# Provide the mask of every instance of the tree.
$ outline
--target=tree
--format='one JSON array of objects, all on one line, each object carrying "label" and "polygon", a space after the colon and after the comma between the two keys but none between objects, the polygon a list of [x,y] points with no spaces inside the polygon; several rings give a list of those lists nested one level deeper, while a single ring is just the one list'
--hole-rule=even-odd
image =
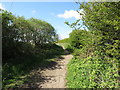
[{"label": "tree", "polygon": [[[69,80],[75,80],[73,81],[69,81],[69,82],[73,83],[68,85],[70,85],[70,88],[73,84],[74,87],[71,87],[74,88],[80,87],[83,88],[118,88],[120,87],[119,84],[120,80],[118,79],[120,76],[120,69],[119,71],[120,65],[120,55],[119,57],[120,51],[120,12],[120,2],[87,2],[89,3],[84,3],[80,4],[80,9],[83,9],[84,11],[84,15],[82,19],[83,20],[83,24],[90,30],[92,37],[92,44],[87,44],[89,47],[87,47],[87,49],[83,49],[78,50],[78,54],[77,57],[74,58],[71,66],[75,65],[74,68],[71,68],[72,71],[71,76],[73,73],[72,79]],[[77,33],[75,34],[71,34],[72,37],[75,37],[72,41],[77,41],[72,44],[74,44],[79,42],[81,43],[79,44],[84,43],[78,40],[81,36],[77,36]],[[88,52],[86,53],[86,52],[88,48],[89,50],[90,46],[93,46],[92,53]],[[82,55],[89,54],[84,57]],[[83,75],[81,78],[80,75]],[[86,41],[87,43],[87,38]],[[79,58],[78,56],[79,54]],[[81,58],[81,62],[80,60]],[[89,77],[88,75],[89,73]]]},{"label": "tree", "polygon": [[13,23],[15,19],[15,16],[12,15],[12,13],[6,11],[2,11],[2,48],[3,60],[5,58],[9,58],[13,56],[15,54],[14,49],[16,48],[14,48],[16,43],[14,39],[16,38],[17,34],[17,30],[15,29],[15,25]]},{"label": "tree", "polygon": [[55,29],[48,23],[47,22],[32,18],[30,19],[29,20],[29,21],[31,25],[32,27],[33,25],[33,41],[35,44],[35,45],[47,43],[50,43],[54,41],[56,36]]},{"label": "tree", "polygon": [[24,16],[20,17],[19,16],[17,17],[15,16],[11,13],[3,10],[2,15],[2,34],[3,32],[2,39],[2,44],[3,48],[2,46],[3,52],[3,58],[6,58],[7,59],[15,57],[22,53],[25,54],[29,54],[29,52],[31,52],[33,45],[37,46],[35,47],[43,45],[47,43],[48,44],[52,43],[56,41],[58,37],[53,26],[50,24],[44,21],[37,19],[33,18],[29,19],[28,20],[23,17]]},{"label": "tree", "polygon": [[[94,39],[94,42],[98,41],[96,42],[98,43],[94,43],[95,49],[94,54],[97,58],[92,57],[92,61],[93,60],[91,63],[98,65],[94,71],[96,72],[95,77],[93,80],[93,82],[95,82],[98,87],[119,87],[119,83],[118,85],[119,80],[115,78],[118,77],[119,77],[118,72],[119,63],[120,57],[119,55],[120,51],[119,52],[120,46],[120,13],[119,15],[120,9],[120,2],[100,2],[94,2],[90,3],[84,3],[80,5],[80,9],[81,8],[84,10],[85,14],[83,17],[84,25],[86,25],[86,28],[87,26],[89,30],[94,31],[94,35],[98,34],[98,38],[100,39]],[[97,71],[98,69],[100,74],[101,72],[101,75],[96,74],[99,72]],[[96,81],[96,78],[101,79],[98,81]],[[112,80],[108,80],[109,77]],[[105,78],[104,76],[107,74],[107,75]],[[98,82],[99,84],[99,85],[97,84]],[[107,62],[109,61],[110,63]]]},{"label": "tree", "polygon": [[71,45],[72,46],[79,49],[83,47],[88,45],[92,45],[94,43],[90,40],[92,39],[92,35],[90,31],[82,30],[73,30],[70,34],[69,40]]}]

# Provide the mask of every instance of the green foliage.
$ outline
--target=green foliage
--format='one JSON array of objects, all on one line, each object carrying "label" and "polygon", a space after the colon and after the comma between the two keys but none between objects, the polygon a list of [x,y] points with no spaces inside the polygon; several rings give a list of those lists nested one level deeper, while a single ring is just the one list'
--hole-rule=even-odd
[{"label": "green foliage", "polygon": [[68,23],[70,22],[64,22],[65,24],[69,26],[69,27],[75,29],[73,30],[79,29],[83,26],[81,25],[80,27],[80,22],[79,24],[80,20],[75,20],[77,21],[71,24]]},{"label": "green foliage", "polygon": [[[21,78],[21,76],[25,76],[33,69],[38,67],[36,66],[42,66],[49,65],[47,64],[51,61],[47,59],[53,58],[62,54],[64,54],[64,52],[63,48],[53,43],[56,41],[57,41],[58,36],[55,31],[54,27],[50,24],[44,21],[33,18],[29,19],[28,20],[23,17],[17,17],[13,15],[9,12],[3,10],[1,14],[2,14],[2,54],[3,63],[2,65],[3,67],[2,71],[3,75],[2,80],[3,84],[3,88],[7,87],[15,87],[16,85],[24,83],[25,79],[26,81],[26,76],[25,78]],[[12,84],[15,83],[17,84]]]},{"label": "green foliage", "polygon": [[73,46],[75,48],[79,49],[83,47],[84,46],[89,45],[87,44],[91,44],[94,42],[91,41],[92,37],[92,35],[89,31],[81,30],[73,30],[72,33],[70,33],[69,41],[71,46]]},{"label": "green foliage", "polygon": [[32,18],[28,20],[27,20],[23,17],[16,17],[11,13],[6,11],[2,11],[2,47],[3,45],[2,49],[4,50],[2,50],[4,62],[7,62],[8,60],[8,59],[16,57],[22,55],[20,54],[25,54],[29,53],[30,55],[30,51],[32,53],[36,52],[35,51],[33,46],[34,44],[36,48],[37,47],[45,44],[46,43],[52,43],[56,41],[57,39],[57,35],[54,28],[48,23],[44,21],[33,18]]},{"label": "green foliage", "polygon": [[[84,10],[83,21],[84,21],[84,25],[90,30],[89,33],[91,34],[84,34],[83,38],[85,38],[85,41],[83,42],[78,40],[79,37],[82,41],[82,39],[80,35],[72,34],[71,36],[73,37],[76,35],[76,37],[71,40],[76,42],[72,44],[75,46],[74,44],[78,42],[81,44],[83,43],[82,48],[78,48],[74,50],[74,57],[71,61],[68,66],[68,71],[67,80],[68,80],[67,84],[69,88],[120,88],[119,82],[120,82],[119,77],[120,79],[120,69],[119,71],[120,65],[120,50],[119,52],[120,46],[120,14],[117,12],[120,12],[120,2],[103,2],[101,3],[97,2],[94,2],[90,3],[82,3],[79,8]],[[87,37],[89,38],[89,42],[87,44],[88,39],[84,37],[87,35],[92,37]]]},{"label": "green foliage", "polygon": [[74,49],[75,48],[70,45],[70,40],[69,39],[71,38],[66,38],[62,40],[60,40],[56,43],[61,46],[66,50],[72,53]]},{"label": "green foliage", "polygon": [[59,40],[57,43],[69,43],[69,38],[64,38],[66,39]]},{"label": "green foliage", "polygon": [[64,48],[65,49],[70,48],[74,48],[69,44],[71,43],[55,43],[58,45]]},{"label": "green foliage", "polygon": [[[106,62],[105,60],[103,65],[103,60],[99,57],[95,56],[97,57],[94,57],[94,58],[90,56],[86,58],[85,59],[81,58],[74,57],[71,61],[68,66],[68,74],[67,78],[68,82],[67,84],[69,88],[118,88],[119,84],[117,80],[118,75],[117,71],[118,72],[116,65],[111,62],[107,61]],[[110,57],[109,60],[111,59]]]},{"label": "green foliage", "polygon": [[56,37],[55,29],[48,23],[47,22],[32,18],[30,19],[29,20],[29,21],[31,25],[32,27],[33,25],[33,31],[35,31],[31,34],[33,34],[33,41],[36,45],[41,44],[43,44],[47,42],[48,43],[53,43],[51,42],[56,41],[55,38],[56,40],[55,35]]},{"label": "green foliage", "polygon": [[[16,86],[20,86],[18,85],[25,83],[23,82],[28,81],[27,77],[29,76],[29,72],[34,69],[47,66],[47,64],[48,66],[51,60],[50,59],[54,58],[63,54],[64,54],[64,50],[62,49],[63,48],[55,44],[46,44],[42,46],[40,47],[42,48],[36,48],[35,50],[35,54],[26,54],[26,53],[20,57],[16,57],[13,59],[8,59],[11,61],[4,64],[3,64],[2,68],[3,66],[2,75],[3,73],[2,78],[3,89],[4,88],[11,88]],[[22,77],[24,78],[21,78]]]}]

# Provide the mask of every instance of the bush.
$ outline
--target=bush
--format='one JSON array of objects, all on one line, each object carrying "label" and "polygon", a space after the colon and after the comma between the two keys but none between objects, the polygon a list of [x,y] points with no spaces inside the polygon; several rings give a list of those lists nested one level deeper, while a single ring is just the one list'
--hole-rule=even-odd
[{"label": "bush", "polygon": [[[68,80],[67,84],[69,88],[120,88],[119,82],[120,82],[119,77],[120,79],[120,69],[119,71],[120,65],[120,41],[120,37],[119,39],[120,34],[119,15],[117,12],[119,12],[120,3],[112,2],[101,2],[103,3],[96,2],[90,3],[92,2],[90,2],[86,3],[80,4],[80,8],[84,10],[84,14],[82,19],[84,23],[83,24],[88,27],[89,31],[92,34],[89,34],[83,33],[83,37],[86,37],[88,34],[88,38],[82,38],[82,32],[75,30],[71,33],[71,42],[73,46],[77,48],[74,53],[74,59],[69,63],[68,68],[68,73],[67,80]],[[82,46],[82,48],[78,46],[80,46],[79,44],[83,45]]]},{"label": "bush", "polygon": [[[118,72],[117,65],[114,65],[108,61],[109,62],[103,63],[103,59],[100,59],[102,58],[95,56],[97,57],[88,57],[84,59],[79,59],[76,57],[75,56],[68,65],[68,71],[67,80],[68,80],[67,84],[69,88],[118,88],[119,86],[118,79],[116,79],[120,76],[116,73]],[[109,59],[111,59],[110,57]]]}]

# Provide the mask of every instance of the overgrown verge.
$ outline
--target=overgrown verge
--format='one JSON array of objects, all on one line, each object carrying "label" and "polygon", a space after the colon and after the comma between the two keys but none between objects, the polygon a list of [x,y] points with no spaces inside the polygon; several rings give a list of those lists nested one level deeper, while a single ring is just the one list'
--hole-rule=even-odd
[{"label": "overgrown verge", "polygon": [[74,54],[73,52],[74,57],[70,62],[68,65],[67,84],[68,87],[71,88],[120,88],[120,55],[120,50],[119,52],[120,46],[120,25],[119,27],[120,21],[119,23],[120,17],[119,11],[120,6],[120,2],[108,2],[110,3],[104,2],[100,3],[96,2],[91,2],[93,3],[86,3],[80,4],[80,8],[83,9],[84,9],[84,13],[80,13],[84,16],[82,20],[84,21],[84,25],[88,27],[89,30],[87,31],[77,30],[73,30],[73,31],[70,35],[70,42],[71,44],[74,48]]},{"label": "overgrown verge", "polygon": [[[74,55],[74,57],[70,62],[68,65],[68,69],[67,80],[68,80],[67,85],[69,88],[119,88],[119,82],[118,65],[118,60],[117,58],[107,57],[104,55],[105,56],[100,56],[98,55],[99,51],[95,51],[93,55],[86,56],[86,53],[84,53],[84,50],[79,50],[80,56],[76,55]],[[101,54],[103,54],[102,52]],[[84,56],[81,56],[82,55]]]},{"label": "overgrown verge", "polygon": [[30,71],[38,67],[42,67],[41,68],[46,66],[50,64],[49,63],[52,61],[50,59],[57,57],[64,54],[64,50],[62,49],[63,48],[54,44],[47,44],[43,46],[41,50],[41,48],[36,48],[37,50],[38,51],[34,54],[32,53],[28,55],[24,55],[16,57],[11,59],[10,62],[4,63],[3,64],[3,77],[2,75],[3,83],[2,81],[3,85],[3,88],[14,88],[27,81],[28,81],[29,72],[32,72]]},{"label": "overgrown verge", "polygon": [[56,33],[54,27],[50,24],[48,22],[33,18],[27,19],[26,19],[22,16],[23,17],[13,15],[11,12],[5,11],[0,9],[1,10],[0,14],[2,17],[2,61],[2,80],[3,88],[14,87],[25,82],[30,71],[35,68],[44,66],[49,64],[51,58],[53,58],[62,54],[64,54],[64,52],[63,48],[53,43],[56,42],[58,38]]}]

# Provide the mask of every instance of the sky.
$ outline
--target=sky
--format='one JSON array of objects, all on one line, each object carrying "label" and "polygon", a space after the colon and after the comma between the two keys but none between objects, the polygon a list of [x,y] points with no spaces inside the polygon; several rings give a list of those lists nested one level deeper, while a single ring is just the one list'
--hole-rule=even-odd
[{"label": "sky", "polygon": [[27,19],[31,18],[32,17],[45,21],[49,23],[55,28],[56,32],[59,36],[60,39],[68,38],[69,37],[69,33],[72,32],[72,29],[64,23],[66,21],[72,23],[76,21],[77,19],[81,19],[81,16],[75,11],[78,10],[81,12],[82,12],[82,8],[81,11],[79,8],[80,6],[74,2],[3,2],[1,3],[0,4],[0,8],[1,8],[10,12],[12,12],[13,15],[18,16],[23,16]]}]

